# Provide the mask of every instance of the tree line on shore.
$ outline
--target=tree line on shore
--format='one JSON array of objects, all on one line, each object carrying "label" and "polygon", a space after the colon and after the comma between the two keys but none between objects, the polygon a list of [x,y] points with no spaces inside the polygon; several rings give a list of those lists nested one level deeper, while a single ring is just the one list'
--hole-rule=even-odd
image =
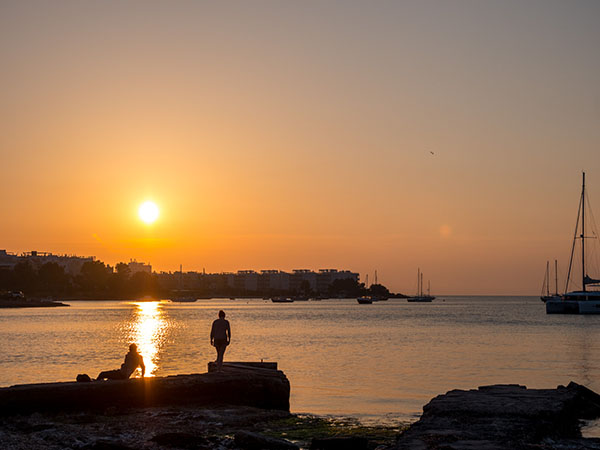
[{"label": "tree line on shore", "polygon": [[[49,262],[37,267],[27,261],[20,262],[11,269],[0,270],[0,291],[22,291],[26,296],[39,297],[45,296],[92,299],[133,298],[148,296],[159,298],[168,298],[180,292],[181,273],[163,274],[140,272],[131,273],[129,266],[125,263],[118,263],[114,268],[98,260],[83,263],[79,273],[75,275],[70,274],[60,265],[54,262]],[[367,295],[387,296],[391,295],[387,288],[380,284],[373,284],[369,288],[353,279],[337,279],[323,292],[314,292],[307,281],[303,281],[295,291],[274,289],[250,291],[228,285],[225,278],[214,275],[197,273],[193,289],[186,290],[186,295],[195,295],[199,297],[214,296],[261,296],[288,295],[337,297],[355,297]]]}]

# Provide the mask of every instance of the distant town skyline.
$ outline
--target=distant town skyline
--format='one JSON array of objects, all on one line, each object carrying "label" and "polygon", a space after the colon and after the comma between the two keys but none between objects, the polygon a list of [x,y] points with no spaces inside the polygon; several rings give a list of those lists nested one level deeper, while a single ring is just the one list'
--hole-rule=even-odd
[{"label": "distant town skyline", "polygon": [[[18,252],[31,249],[89,255],[111,264],[132,258],[153,263],[156,269],[223,272],[249,268],[277,269],[344,267],[364,275],[378,271],[380,281],[393,291],[411,292],[419,266],[437,294],[539,294],[547,261],[558,259],[560,280],[566,275],[582,172],[586,170],[591,207],[600,208],[600,1],[408,1],[373,4],[353,1],[311,2],[80,2],[1,2],[0,6],[0,40],[2,101],[0,105],[0,233],[3,248]],[[140,219],[139,210],[144,201],[152,203]]]}]

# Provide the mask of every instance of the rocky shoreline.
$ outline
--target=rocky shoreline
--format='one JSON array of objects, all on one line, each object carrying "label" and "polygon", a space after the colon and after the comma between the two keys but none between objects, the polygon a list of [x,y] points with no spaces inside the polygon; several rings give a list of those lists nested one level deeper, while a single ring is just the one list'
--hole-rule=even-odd
[{"label": "rocky shoreline", "polygon": [[0,302],[0,308],[36,308],[59,307],[67,307],[71,305],[55,301],[39,300],[34,299],[14,300],[10,300],[2,299]]},{"label": "rocky shoreline", "polygon": [[555,389],[531,389],[518,385],[499,385],[485,386],[472,390],[454,390],[436,397],[424,406],[421,418],[402,433],[394,449],[444,449],[465,450],[476,449],[487,450],[510,449],[600,449],[600,439],[581,437],[582,420],[600,418],[600,395],[572,381],[567,387],[559,386]]},{"label": "rocky shoreline", "polygon": [[[421,418],[411,426],[366,427],[354,420],[336,420],[289,414],[289,384],[283,372],[258,366],[242,367],[233,365],[225,368],[223,372],[125,381],[18,386],[0,389],[0,447],[18,450],[34,449],[115,450],[146,449],[288,449],[400,450],[409,449],[445,450],[550,449],[600,449],[600,439],[581,437],[581,420],[600,418],[600,395],[575,383],[553,389],[530,389],[516,385],[494,385],[471,390],[454,390],[436,397],[424,406]],[[95,405],[83,408],[77,397],[82,395]],[[95,394],[83,394],[87,390]]]}]

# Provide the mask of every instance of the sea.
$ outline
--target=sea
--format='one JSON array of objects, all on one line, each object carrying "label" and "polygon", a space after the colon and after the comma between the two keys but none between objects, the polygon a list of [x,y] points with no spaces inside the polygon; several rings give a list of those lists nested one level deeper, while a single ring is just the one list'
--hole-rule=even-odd
[{"label": "sea", "polygon": [[291,412],[336,418],[351,417],[367,424],[384,424],[415,421],[430,398],[453,389],[470,389],[495,383],[525,385],[531,388],[552,388],[575,381],[600,393],[600,316],[548,315],[539,297],[521,297],[445,296],[425,304],[409,303],[402,299],[393,299],[360,306],[355,299],[340,299],[275,303],[262,299],[201,299],[194,303],[174,303],[167,301],[68,301],[68,308],[0,309],[0,386],[75,380],[76,374],[87,373],[94,379],[100,371],[119,368],[130,343],[137,343],[146,363],[148,377],[206,372],[208,362],[215,359],[216,353],[209,340],[210,326],[220,310],[224,310],[231,325],[232,341],[225,354],[225,361],[275,361],[291,382]]}]

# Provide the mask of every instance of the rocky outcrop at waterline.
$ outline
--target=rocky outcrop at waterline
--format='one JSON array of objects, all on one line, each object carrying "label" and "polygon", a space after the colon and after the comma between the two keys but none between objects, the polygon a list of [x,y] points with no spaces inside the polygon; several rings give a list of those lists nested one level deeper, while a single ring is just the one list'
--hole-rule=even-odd
[{"label": "rocky outcrop at waterline", "polygon": [[600,449],[600,439],[581,437],[581,420],[600,417],[600,396],[575,382],[553,389],[530,389],[516,385],[493,385],[471,390],[454,390],[436,397],[424,406],[421,418],[398,436],[398,428],[391,429],[363,427],[357,423],[333,424],[322,418],[290,415],[289,410],[290,385],[286,377],[273,363],[225,363],[223,372],[115,381],[80,383],[58,383],[16,386],[0,389],[0,447],[18,450],[57,449],[161,449],[165,448],[236,449],[268,448],[291,449],[421,450],[574,449]]},{"label": "rocky outcrop at waterline", "polygon": [[600,449],[600,440],[581,438],[581,419],[594,419],[600,417],[600,395],[572,381],[567,387],[559,386],[555,389],[528,389],[524,386],[514,385],[497,385],[480,387],[475,390],[454,390],[436,397],[424,406],[421,418],[402,433],[394,449],[401,450],[452,449],[456,450],[540,449],[562,448],[577,449]]},{"label": "rocky outcrop at waterline", "polygon": [[0,389],[0,415],[7,415],[37,412],[80,411],[92,410],[99,411],[110,407],[119,408],[188,405],[208,406],[213,405],[240,405],[267,409],[289,411],[290,384],[284,373],[278,370],[258,367],[246,367],[239,364],[235,367],[225,366],[223,372],[215,372],[200,374],[140,378],[127,380],[101,381],[82,383],[73,382],[20,385]]},{"label": "rocky outcrop at waterline", "polygon": [[71,305],[55,301],[46,300],[26,299],[0,299],[0,308],[36,308],[59,307],[67,307]]}]

